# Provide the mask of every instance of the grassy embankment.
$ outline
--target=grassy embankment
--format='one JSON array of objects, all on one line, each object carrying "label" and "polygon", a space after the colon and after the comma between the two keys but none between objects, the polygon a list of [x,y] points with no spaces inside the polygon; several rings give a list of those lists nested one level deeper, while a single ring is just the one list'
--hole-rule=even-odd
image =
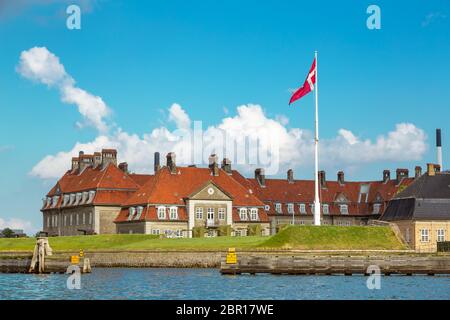
[{"label": "grassy embankment", "polygon": [[[225,250],[230,247],[234,247],[238,249],[274,249],[337,250],[375,250],[400,250],[405,248],[397,239],[391,229],[387,227],[361,227],[357,226],[347,227],[324,226],[320,227],[308,226],[296,226],[287,228],[276,235],[269,237],[229,237],[178,239],[160,239],[156,236],[148,235],[106,235],[62,237],[53,237],[49,239],[52,249],[56,251],[75,250],[81,249],[90,251],[99,250],[182,250],[188,251],[203,250]],[[27,238],[23,239],[0,239],[0,251],[32,251],[35,243],[35,238]]]}]

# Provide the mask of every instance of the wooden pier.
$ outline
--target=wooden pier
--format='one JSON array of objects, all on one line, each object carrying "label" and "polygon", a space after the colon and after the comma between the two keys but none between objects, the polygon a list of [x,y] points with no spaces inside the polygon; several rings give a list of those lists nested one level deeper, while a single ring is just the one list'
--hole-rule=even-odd
[{"label": "wooden pier", "polygon": [[374,272],[368,267],[379,269],[380,273],[388,276],[394,274],[410,275],[417,274],[427,275],[450,274],[450,255],[428,255],[424,256],[416,255],[376,255],[366,256],[362,255],[358,256],[334,255],[306,255],[296,254],[292,255],[258,254],[250,254],[240,255],[236,252],[236,263],[230,263],[231,260],[224,256],[221,262],[221,266],[220,270],[222,274],[252,274],[263,273],[278,274],[301,275],[351,275],[355,274],[368,275]]}]

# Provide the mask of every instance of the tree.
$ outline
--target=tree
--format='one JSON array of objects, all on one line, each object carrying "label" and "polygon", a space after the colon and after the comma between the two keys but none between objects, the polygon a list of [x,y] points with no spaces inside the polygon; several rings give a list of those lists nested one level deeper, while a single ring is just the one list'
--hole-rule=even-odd
[{"label": "tree", "polygon": [[14,236],[14,232],[9,228],[4,228],[6,229],[3,229],[1,233],[4,236],[2,237],[8,238],[12,238]]}]

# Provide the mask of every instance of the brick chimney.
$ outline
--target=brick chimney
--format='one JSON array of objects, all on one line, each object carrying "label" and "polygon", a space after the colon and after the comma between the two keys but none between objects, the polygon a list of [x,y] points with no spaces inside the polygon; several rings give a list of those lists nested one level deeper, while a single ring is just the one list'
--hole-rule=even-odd
[{"label": "brick chimney", "polygon": [[287,172],[287,181],[290,183],[294,183],[294,173],[292,169],[289,169]]},{"label": "brick chimney", "polygon": [[396,179],[398,184],[403,178],[408,178],[409,174],[409,170],[408,169],[398,168],[396,171]]},{"label": "brick chimney", "polygon": [[390,170],[386,170],[388,169],[384,170],[383,171],[383,183],[388,183],[386,182],[390,181]]},{"label": "brick chimney", "polygon": [[219,175],[218,160],[218,156],[215,154],[211,154],[209,157],[209,167],[211,171],[212,175],[217,176]]},{"label": "brick chimney", "polygon": [[110,163],[114,165],[115,166],[117,166],[117,150],[113,149],[102,149],[102,169],[106,168]]},{"label": "brick chimney", "polygon": [[343,171],[339,171],[337,174],[337,180],[340,185],[343,185],[345,182],[344,172]]},{"label": "brick chimney", "polygon": [[255,170],[255,178],[258,182],[260,186],[264,187],[265,185],[265,172],[263,168],[258,168],[256,169]]},{"label": "brick chimney", "polygon": [[319,183],[321,188],[326,188],[326,175],[325,170],[324,172],[323,170],[318,172]]},{"label": "brick chimney", "polygon": [[421,166],[416,166],[415,169],[415,177],[416,179],[420,177],[422,174],[422,170]]},{"label": "brick chimney", "polygon": [[78,170],[79,168],[79,158],[77,157],[72,157],[72,162],[71,171],[74,172]]},{"label": "brick chimney", "polygon": [[80,172],[84,171],[87,167],[92,166],[93,166],[94,160],[94,159],[93,155],[84,154],[83,150],[82,152],[81,150],[79,153],[79,172]]},{"label": "brick chimney", "polygon": [[155,173],[159,170],[161,166],[160,165],[160,154],[159,152],[155,152],[154,155],[154,171]]},{"label": "brick chimney", "polygon": [[232,173],[231,160],[227,158],[224,158],[222,162],[221,168],[227,173],[230,174]]},{"label": "brick chimney", "polygon": [[176,173],[176,156],[174,152],[171,152],[167,154],[166,159],[166,165],[169,169],[172,174]]},{"label": "brick chimney", "polygon": [[100,166],[101,166],[102,162],[102,154],[99,152],[94,152],[94,165],[93,163],[94,168],[96,168]]},{"label": "brick chimney", "polygon": [[434,176],[436,172],[435,169],[435,164],[431,163],[427,163],[427,174],[430,176]]},{"label": "brick chimney", "polygon": [[128,164],[127,162],[123,162],[119,164],[118,167],[121,170],[125,173],[128,174]]}]

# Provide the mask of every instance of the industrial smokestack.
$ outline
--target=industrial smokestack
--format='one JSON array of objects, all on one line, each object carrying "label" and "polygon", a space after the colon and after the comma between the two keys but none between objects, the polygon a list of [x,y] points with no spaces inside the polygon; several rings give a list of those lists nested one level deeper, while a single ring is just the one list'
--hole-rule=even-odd
[{"label": "industrial smokestack", "polygon": [[443,171],[442,154],[442,148],[441,133],[441,129],[436,129],[436,138],[437,156],[437,162],[439,165],[441,169],[441,171]]}]

